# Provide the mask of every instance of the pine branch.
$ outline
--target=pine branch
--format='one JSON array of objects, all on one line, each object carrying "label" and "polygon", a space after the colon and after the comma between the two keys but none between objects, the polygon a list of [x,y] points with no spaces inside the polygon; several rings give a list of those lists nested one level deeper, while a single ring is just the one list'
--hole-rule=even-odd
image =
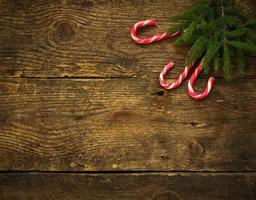
[{"label": "pine branch", "polygon": [[199,37],[197,41],[194,43],[192,47],[188,53],[188,56],[186,60],[186,65],[190,65],[195,63],[196,60],[202,56],[205,51],[208,40],[208,38],[204,36],[200,36],[202,37]]},{"label": "pine branch", "polygon": [[240,50],[238,49],[236,52],[236,62],[238,67],[238,71],[241,77],[244,77],[245,75],[245,68],[246,64],[245,61],[245,57],[244,53]]},{"label": "pine branch", "polygon": [[228,47],[225,45],[223,48],[223,65],[224,77],[228,79],[232,78],[231,77],[231,62],[230,53]]},{"label": "pine branch", "polygon": [[187,29],[190,24],[190,22],[186,20],[182,21],[181,23],[177,24],[173,27],[169,28],[167,32],[170,33],[171,33],[184,30]]},{"label": "pine branch", "polygon": [[213,63],[214,69],[215,74],[218,74],[220,69],[221,61],[219,53],[217,53],[214,58],[213,61],[214,59]]},{"label": "pine branch", "polygon": [[208,72],[210,70],[206,68],[208,68],[210,63],[213,59],[216,54],[219,50],[221,48],[222,44],[221,42],[212,42],[208,47],[206,53],[203,58],[202,63],[203,61],[203,66],[205,67]]},{"label": "pine branch", "polygon": [[246,55],[250,55],[251,53],[256,54],[256,36],[255,32],[256,24],[256,20],[252,17],[248,15],[248,9],[244,8],[237,0],[198,0],[198,3],[192,8],[185,12],[171,18],[173,20],[175,20],[179,23],[169,30],[170,31],[184,30],[185,32],[175,40],[178,45],[191,45],[191,48],[189,52],[186,61],[187,64],[192,64],[197,60],[202,59],[203,65],[206,71],[224,72],[224,78],[231,78],[231,65],[235,60],[237,70],[241,76],[244,76],[246,63]]},{"label": "pine branch", "polygon": [[237,41],[228,41],[227,43],[233,47],[237,49],[241,49],[240,50],[252,53],[256,53],[256,45],[254,45],[250,43],[243,42]]},{"label": "pine branch", "polygon": [[230,38],[228,39],[240,38],[240,37],[245,35],[249,33],[247,32],[250,32],[250,29],[246,28],[238,28],[238,29],[231,31],[230,31],[226,33],[226,37]]},{"label": "pine branch", "polygon": [[179,41],[183,43],[188,43],[190,41],[193,34],[196,29],[197,24],[194,20],[188,27],[182,35],[183,36],[181,36],[177,39],[177,43],[179,43]]}]

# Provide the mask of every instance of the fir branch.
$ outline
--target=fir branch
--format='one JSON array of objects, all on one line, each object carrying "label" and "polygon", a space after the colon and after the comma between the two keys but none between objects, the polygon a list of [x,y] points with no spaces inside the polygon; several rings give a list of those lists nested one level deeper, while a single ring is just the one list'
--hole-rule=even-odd
[{"label": "fir branch", "polygon": [[236,63],[238,67],[238,71],[241,77],[244,77],[245,75],[245,68],[246,64],[245,61],[245,57],[244,53],[240,50],[238,49],[236,52]]},{"label": "fir branch", "polygon": [[231,67],[232,61],[236,61],[236,65],[237,70],[241,76],[244,76],[246,55],[255,54],[256,52],[256,36],[255,32],[256,24],[256,20],[252,17],[248,15],[248,9],[244,7],[236,0],[198,0],[198,3],[192,8],[185,12],[171,18],[173,20],[175,20],[179,23],[169,30],[170,31],[184,30],[184,33],[175,40],[178,45],[191,45],[191,48],[189,52],[186,61],[187,64],[192,64],[197,60],[202,59],[203,65],[206,71],[224,72],[224,78],[231,78]]},{"label": "fir branch", "polygon": [[237,49],[239,49],[243,51],[252,53],[256,53],[256,45],[254,45],[250,43],[243,42],[237,41],[228,41],[227,43],[231,46]]},{"label": "fir branch", "polygon": [[223,69],[225,78],[230,79],[231,77],[231,62],[230,53],[228,48],[229,47],[225,45],[223,48]]},{"label": "fir branch", "polygon": [[208,40],[208,38],[204,36],[199,37],[198,39],[193,45],[188,53],[188,56],[186,60],[186,65],[190,65],[195,63],[196,60],[202,56],[205,51]]},{"label": "fir branch", "polygon": [[231,39],[238,38],[247,34],[248,34],[249,31],[250,33],[250,29],[246,28],[239,28],[234,30],[233,30],[226,33],[226,37],[230,38]]},{"label": "fir branch", "polygon": [[252,27],[256,25],[256,20],[253,18],[249,18],[248,21],[246,21],[243,25],[244,27],[248,27],[252,26]]},{"label": "fir branch", "polygon": [[214,69],[215,74],[218,74],[220,69],[221,61],[219,54],[218,52],[213,59],[213,63]]},{"label": "fir branch", "polygon": [[221,48],[222,44],[221,42],[212,42],[208,47],[206,53],[203,58],[202,61],[203,65],[206,69],[208,71],[210,70],[206,68],[208,68],[210,63],[216,54],[219,50]]},{"label": "fir branch", "polygon": [[177,24],[173,27],[169,28],[167,32],[171,33],[184,30],[187,29],[190,24],[190,21],[186,20],[182,21],[182,22]]},{"label": "fir branch", "polygon": [[[179,41],[183,43],[188,43],[190,41],[193,34],[196,29],[197,24],[194,20],[188,27],[189,28],[185,29],[184,33],[176,40]],[[177,43],[179,43],[178,41]]]}]

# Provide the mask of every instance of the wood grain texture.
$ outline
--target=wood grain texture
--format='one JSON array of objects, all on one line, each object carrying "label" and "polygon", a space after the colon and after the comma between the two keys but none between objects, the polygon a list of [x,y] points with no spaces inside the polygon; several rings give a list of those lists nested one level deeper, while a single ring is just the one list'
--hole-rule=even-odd
[{"label": "wood grain texture", "polygon": [[[113,0],[48,0],[41,1],[37,0],[2,0],[0,3],[0,76],[3,77],[153,77],[157,77],[164,66],[170,60],[177,62],[177,68],[171,73],[176,76],[183,70],[187,49],[175,46],[172,40],[165,41],[160,43],[144,46],[136,45],[131,39],[129,35],[129,31],[132,25],[139,20],[156,18],[161,26],[148,30],[142,35],[154,34],[167,29],[171,25],[167,18],[171,15],[174,15],[191,6],[196,0],[183,0],[139,1],[129,0],[125,1]],[[247,74],[247,78],[255,78],[255,71],[253,68],[255,62],[255,58],[249,58],[248,66],[249,70]],[[246,0],[245,3],[254,11],[256,7],[255,1]]]},{"label": "wood grain texture", "polygon": [[78,174],[55,174],[51,173],[41,174],[34,173],[26,174],[14,173],[16,174],[0,174],[0,198],[3,200],[24,200],[31,199],[35,200],[44,199],[52,199],[79,200],[77,199],[92,200],[100,199],[109,200],[165,200],[227,200],[255,200],[256,194],[256,177],[255,173],[251,174],[236,174],[232,175],[228,174],[192,174],[188,173],[184,174],[180,173],[170,174],[171,173],[157,174],[96,174],[92,175]]},{"label": "wood grain texture", "polygon": [[[60,171],[64,170],[73,171],[128,170],[202,171],[256,171],[256,139],[255,134],[256,126],[255,122],[256,110],[255,95],[256,80],[239,80],[228,82],[218,80],[212,94],[204,101],[198,102],[191,99],[185,91],[185,84],[177,90],[167,93],[163,90],[159,90],[158,81],[131,79],[28,79],[2,78],[0,82],[0,170],[47,170]],[[197,85],[204,85],[206,80],[200,80]]]},{"label": "wood grain texture", "polygon": [[[171,59],[178,65],[171,72],[173,79],[183,70],[187,49],[175,46],[173,41],[169,40],[146,46],[138,46],[130,39],[129,32],[132,25],[139,20],[156,18],[161,26],[141,31],[140,35],[150,35],[166,30],[171,24],[168,20],[168,16],[176,14],[194,4],[196,0],[163,0],[159,1],[143,0],[139,1],[131,0],[0,0],[0,172],[0,200],[51,199],[93,199],[139,200],[143,199],[198,200],[214,199],[241,200],[256,200],[256,125],[255,121],[256,115],[256,72],[254,68],[256,57],[250,57],[248,61],[248,72],[245,80],[236,79],[229,82],[218,79],[213,92],[205,101],[197,102],[189,98],[185,91],[186,84],[177,90],[170,92],[160,89],[157,78],[164,65]],[[256,1],[252,0],[243,0],[255,16]],[[196,84],[202,86],[206,85],[205,76],[201,75],[202,79]]]}]

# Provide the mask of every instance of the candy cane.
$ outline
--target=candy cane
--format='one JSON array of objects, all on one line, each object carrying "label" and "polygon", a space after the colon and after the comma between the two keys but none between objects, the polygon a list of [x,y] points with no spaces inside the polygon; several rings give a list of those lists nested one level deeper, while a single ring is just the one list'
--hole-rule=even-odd
[{"label": "candy cane", "polygon": [[156,20],[150,19],[152,20],[143,20],[136,23],[131,30],[131,36],[134,41],[139,44],[149,44],[151,43],[160,41],[165,39],[174,37],[179,35],[183,32],[179,31],[178,31],[172,34],[164,33],[152,37],[144,38],[139,38],[137,35],[137,33],[138,29],[139,29],[146,26],[156,26],[157,24]]},{"label": "candy cane", "polygon": [[177,88],[184,80],[187,76],[190,70],[192,69],[193,65],[191,65],[187,67],[185,67],[184,71],[182,73],[179,77],[174,83],[170,84],[166,82],[165,82],[164,78],[174,65],[174,64],[175,63],[172,62],[168,63],[160,74],[159,79],[160,85],[164,88],[169,90],[172,89]]},{"label": "candy cane", "polygon": [[[177,36],[183,33],[185,31],[178,31],[172,34],[164,33],[152,37],[144,38],[140,38],[137,36],[137,32],[139,28],[146,26],[156,26],[157,24],[156,20],[144,20],[136,23],[131,30],[131,36],[134,41],[139,44],[148,44]],[[198,76],[201,72],[203,70],[201,62],[194,72],[189,80],[188,84],[188,88],[187,90],[189,95],[193,98],[197,100],[200,100],[206,98],[209,94],[213,86],[215,81],[215,77],[210,77],[208,81],[207,85],[203,92],[199,94],[194,91],[193,87]],[[193,66],[193,65],[186,67],[182,73],[179,77],[174,83],[170,84],[164,81],[164,78],[174,65],[174,63],[170,61],[165,67],[161,73],[159,79],[161,86],[166,89],[173,89],[178,87],[184,80]]]},{"label": "candy cane", "polygon": [[215,79],[214,77],[210,77],[208,81],[207,85],[204,90],[201,94],[195,93],[193,87],[198,76],[201,72],[203,70],[201,62],[193,73],[190,79],[189,78],[188,87],[188,94],[193,98],[197,100],[201,100],[207,97],[209,94],[214,84]]}]

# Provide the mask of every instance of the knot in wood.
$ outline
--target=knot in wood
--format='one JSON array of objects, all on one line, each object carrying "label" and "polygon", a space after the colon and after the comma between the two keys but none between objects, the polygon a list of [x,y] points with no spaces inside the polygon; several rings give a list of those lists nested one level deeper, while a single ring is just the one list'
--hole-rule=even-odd
[{"label": "knot in wood", "polygon": [[75,35],[74,24],[71,22],[65,21],[63,21],[59,23],[56,26],[56,40],[60,42],[67,42],[71,41],[74,37]]}]

